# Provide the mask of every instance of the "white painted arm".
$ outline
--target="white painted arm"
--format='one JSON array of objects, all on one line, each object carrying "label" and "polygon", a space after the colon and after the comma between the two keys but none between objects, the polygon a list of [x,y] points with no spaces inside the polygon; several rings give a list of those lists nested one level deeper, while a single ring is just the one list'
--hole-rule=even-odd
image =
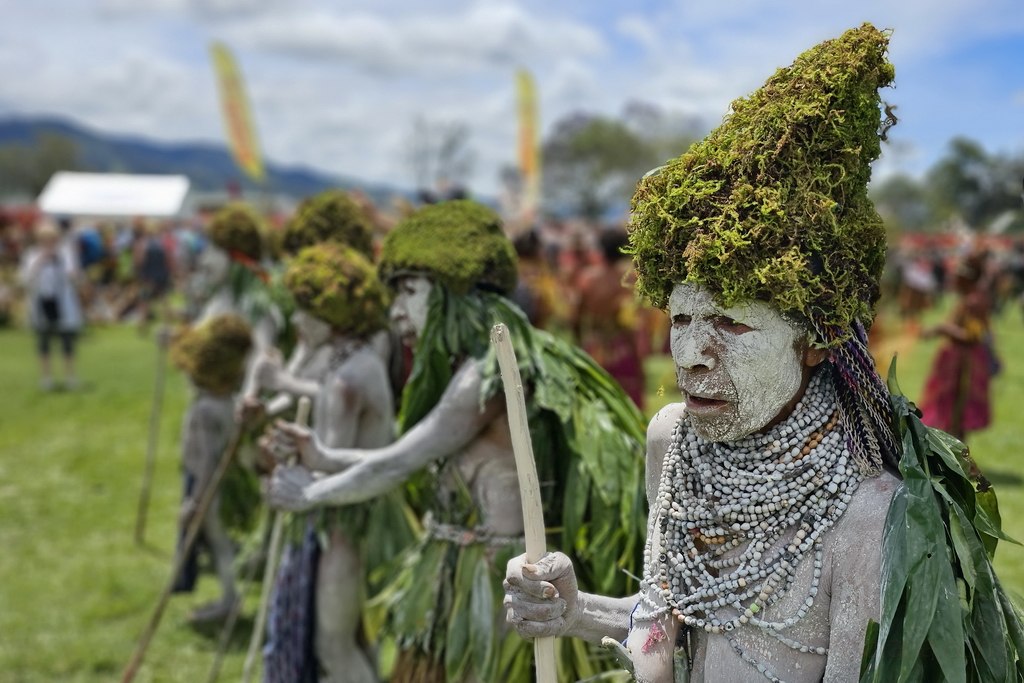
[{"label": "white painted arm", "polygon": [[296,396],[306,396],[314,400],[319,392],[320,384],[315,380],[308,380],[299,378],[287,372],[281,372],[277,377],[276,386],[276,390]]},{"label": "white painted arm", "polygon": [[622,642],[628,633],[630,615],[639,597],[613,598],[579,591],[571,558],[560,552],[546,553],[537,563],[527,563],[525,554],[514,558],[508,562],[504,584],[505,594],[506,619],[521,636],[528,638],[559,637],[576,637],[598,644],[606,636]]},{"label": "white painted arm", "polygon": [[584,639],[591,642],[600,643],[603,637],[609,637],[620,642],[625,639],[629,629],[630,617],[638,601],[638,595],[616,598],[580,592],[578,599],[579,617],[575,626],[567,635]]},{"label": "white painted arm", "polygon": [[[480,404],[481,377],[476,361],[469,360],[458,370],[436,406],[414,427],[391,445],[378,449],[328,449],[315,439],[311,448],[302,448],[303,461],[317,469],[341,473],[308,483],[302,489],[302,501],[289,501],[285,487],[301,482],[301,478],[287,474],[285,468],[277,468],[282,474],[272,484],[271,497],[275,502],[275,488],[280,496],[276,500],[282,506],[290,509],[353,504],[374,498],[392,489],[430,462],[456,453],[469,444],[478,433],[498,416],[505,406],[498,396],[487,402],[482,410]],[[289,425],[281,425],[268,441],[288,439]],[[271,443],[270,448],[274,456],[280,459],[282,450]]]},{"label": "white painted arm", "polygon": [[[525,555],[514,558],[507,565],[505,584],[507,619],[524,638],[573,636],[599,644],[604,636],[622,642],[628,634],[631,614],[639,599],[638,595],[616,598],[579,592],[572,563],[569,556],[556,552],[549,553],[532,565],[526,563]],[[661,410],[651,421],[647,434],[646,486],[649,503],[656,498],[664,457],[675,425],[684,410],[682,404],[672,404]]]}]

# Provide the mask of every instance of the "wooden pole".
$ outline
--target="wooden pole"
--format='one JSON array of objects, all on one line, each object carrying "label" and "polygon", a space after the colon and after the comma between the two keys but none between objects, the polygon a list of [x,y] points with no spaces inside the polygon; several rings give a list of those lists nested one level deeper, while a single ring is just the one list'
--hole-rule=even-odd
[{"label": "wooden pole", "polygon": [[[522,382],[515,353],[508,328],[500,322],[491,329],[491,340],[495,347],[505,393],[508,418],[522,502],[527,561],[531,563],[538,561],[545,553],[545,528],[539,482],[533,451]],[[534,639],[535,664],[538,683],[557,683],[554,637]]]},{"label": "wooden pole", "polygon": [[[207,678],[207,683],[215,683],[219,678],[225,656],[239,616],[243,608],[248,586],[254,578],[256,571],[257,563],[251,562],[245,575],[242,579],[242,585],[239,598],[232,607],[222,629],[218,645],[218,649]],[[266,519],[270,517],[269,513],[265,515]],[[263,524],[260,528],[262,534]]]},{"label": "wooden pole", "polygon": [[[246,683],[250,681],[255,668],[255,663],[261,647],[269,606],[270,595],[273,585],[281,552],[286,515],[280,511],[275,511],[273,521],[269,547],[263,577],[260,601],[243,669],[242,682]],[[300,425],[305,426],[308,421],[311,403],[308,397],[304,396],[299,399],[295,422]]]},{"label": "wooden pole", "polygon": [[146,456],[138,506],[134,536],[135,544],[143,545],[152,484],[154,474],[156,454],[158,448],[163,396],[165,391],[166,360],[169,329],[167,319],[167,305],[165,300],[163,310],[163,322],[157,333],[157,363],[153,398],[151,406]]},{"label": "wooden pole", "polygon": [[204,519],[216,495],[229,466],[236,458],[242,439],[242,430],[237,427],[230,442],[199,499],[194,513],[187,527],[169,579],[138,642],[131,659],[122,674],[122,683],[129,683],[134,680],[143,661],[147,650],[158,627],[172,592],[176,579],[183,567],[200,531]]}]

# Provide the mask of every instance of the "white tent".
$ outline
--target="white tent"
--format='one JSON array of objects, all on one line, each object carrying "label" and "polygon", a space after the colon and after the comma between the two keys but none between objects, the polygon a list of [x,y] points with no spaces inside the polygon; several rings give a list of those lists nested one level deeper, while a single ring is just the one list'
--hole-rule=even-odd
[{"label": "white tent", "polygon": [[38,205],[43,213],[101,217],[126,216],[169,217],[179,213],[189,188],[189,179],[182,175],[142,175],[66,172],[58,172],[53,175],[39,196]]}]

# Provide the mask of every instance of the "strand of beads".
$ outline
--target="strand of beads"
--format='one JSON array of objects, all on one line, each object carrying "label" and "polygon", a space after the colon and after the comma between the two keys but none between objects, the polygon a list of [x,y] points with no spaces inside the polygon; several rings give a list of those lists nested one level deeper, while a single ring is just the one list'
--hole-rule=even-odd
[{"label": "strand of beads", "polygon": [[[645,588],[640,601],[651,618],[669,611],[684,625],[714,634],[724,633],[742,658],[771,680],[779,680],[746,652],[732,636],[735,629],[748,625],[768,633],[786,645],[801,652],[828,653],[824,648],[805,645],[780,634],[804,618],[815,602],[822,570],[821,537],[843,514],[862,477],[850,455],[830,373],[817,373],[789,418],[767,432],[730,443],[705,443],[681,422],[676,426],[663,466],[654,508],[656,533],[652,533],[645,549]],[[798,564],[813,550],[812,586],[794,614],[780,620],[766,620],[762,614],[790,591]]]}]

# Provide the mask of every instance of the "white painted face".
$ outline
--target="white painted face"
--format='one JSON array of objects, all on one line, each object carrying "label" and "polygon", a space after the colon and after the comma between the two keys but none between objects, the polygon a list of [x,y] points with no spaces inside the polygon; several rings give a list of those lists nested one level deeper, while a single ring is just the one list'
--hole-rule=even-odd
[{"label": "white painted face", "polygon": [[669,308],[672,324],[670,341],[679,387],[684,395],[691,424],[698,435],[710,441],[734,441],[759,431],[775,419],[792,400],[801,387],[804,367],[801,341],[807,333],[786,319],[766,303],[755,301],[729,308],[720,307],[707,290],[696,284],[678,284],[670,295]]},{"label": "white painted face", "polygon": [[230,266],[230,259],[227,253],[210,243],[202,251],[197,262],[194,278],[194,291],[202,297],[209,297],[227,278]]},{"label": "white painted face", "polygon": [[406,346],[413,347],[425,327],[427,319],[429,297],[433,287],[432,280],[422,276],[402,277],[397,283],[396,292],[390,310],[390,318],[397,332]]},{"label": "white painted face", "polygon": [[313,348],[324,344],[331,339],[332,329],[328,323],[316,317],[312,313],[299,309],[294,312],[291,319],[298,336],[308,347]]}]

